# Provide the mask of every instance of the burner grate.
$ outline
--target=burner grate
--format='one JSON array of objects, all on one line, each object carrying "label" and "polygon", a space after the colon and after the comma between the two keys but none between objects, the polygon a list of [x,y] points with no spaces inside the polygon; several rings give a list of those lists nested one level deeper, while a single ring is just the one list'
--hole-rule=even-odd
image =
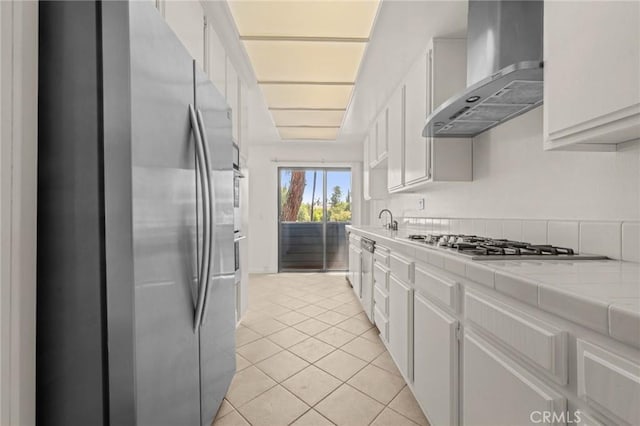
[{"label": "burner grate", "polygon": [[551,245],[535,245],[527,242],[515,241],[507,239],[497,239],[473,235],[457,234],[415,234],[408,236],[409,240],[447,249],[451,249],[463,254],[481,257],[483,256],[500,257],[516,256],[545,257],[566,257],[579,256],[572,248],[558,247]]}]

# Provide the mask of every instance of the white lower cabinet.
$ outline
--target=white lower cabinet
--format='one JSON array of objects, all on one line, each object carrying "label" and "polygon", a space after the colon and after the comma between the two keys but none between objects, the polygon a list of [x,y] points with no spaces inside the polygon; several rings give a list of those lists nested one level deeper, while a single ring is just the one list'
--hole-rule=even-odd
[{"label": "white lower cabinet", "polygon": [[457,331],[460,322],[450,315],[444,312],[418,293],[414,293],[414,352],[413,383],[415,396],[426,414],[431,426],[454,426],[458,424],[458,346]]},{"label": "white lower cabinet", "polygon": [[349,244],[349,280],[357,297],[360,298],[361,294],[361,249],[357,246],[353,244]]},{"label": "white lower cabinet", "polygon": [[463,352],[462,411],[462,420],[464,425],[483,426],[539,424],[544,417],[551,419],[547,424],[560,425],[565,424],[567,402],[565,398],[524,369],[493,346],[473,332],[465,331]]},{"label": "white lower cabinet", "polygon": [[405,378],[412,382],[412,357],[413,351],[411,347],[413,334],[412,330],[413,316],[413,289],[408,285],[402,282],[391,274],[389,285],[389,314],[388,318],[389,322],[389,350],[400,371],[404,374]]},{"label": "white lower cabinet", "polygon": [[640,364],[631,360],[623,358],[609,351],[578,338],[577,342],[578,396],[584,400],[591,406],[608,417],[614,419],[616,424],[631,425],[640,425]]}]

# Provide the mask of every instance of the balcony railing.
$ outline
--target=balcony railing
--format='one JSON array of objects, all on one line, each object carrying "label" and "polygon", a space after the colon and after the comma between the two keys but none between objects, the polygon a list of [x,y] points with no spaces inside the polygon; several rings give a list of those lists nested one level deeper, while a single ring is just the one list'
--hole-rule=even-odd
[{"label": "balcony railing", "polygon": [[348,268],[346,236],[345,226],[350,222],[326,222],[326,267],[324,256],[325,251],[323,241],[323,222],[280,222],[280,270],[319,270],[342,271]]}]

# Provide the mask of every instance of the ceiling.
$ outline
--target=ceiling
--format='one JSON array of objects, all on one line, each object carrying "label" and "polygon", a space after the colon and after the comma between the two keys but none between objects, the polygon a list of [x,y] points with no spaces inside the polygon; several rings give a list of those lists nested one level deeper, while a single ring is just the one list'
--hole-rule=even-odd
[{"label": "ceiling", "polygon": [[[373,29],[369,31],[368,42],[363,41],[367,26],[360,21],[349,18],[347,13],[320,12],[320,6],[347,7],[371,1],[295,0],[276,1],[268,0],[228,0],[228,2],[207,2],[208,6],[221,18],[218,22],[230,44],[234,34],[239,48],[230,52],[233,61],[250,81],[249,100],[251,120],[250,137],[251,143],[273,143],[291,139],[298,141],[332,138],[339,143],[361,143],[375,117],[385,105],[415,59],[433,37],[466,37],[467,0],[382,0],[376,7]],[[321,52],[329,37],[339,31],[343,34],[339,42],[345,50],[353,50],[353,44],[364,44],[362,59],[355,73],[355,84],[348,80],[349,76],[344,65],[316,68],[307,66],[306,61],[298,62],[306,77],[296,77],[289,68],[285,74],[274,73],[282,65],[273,59],[280,48],[272,46],[276,40],[293,44],[291,38],[310,43],[316,43]],[[255,69],[254,58],[266,62],[265,69]],[[245,14],[246,27],[235,18],[241,13]],[[299,12],[304,7],[319,7],[311,12]],[[326,84],[315,84],[321,81],[303,81],[310,78],[317,78]],[[294,63],[292,58],[285,58],[288,64]],[[298,79],[284,82],[284,77]],[[224,5],[225,12],[215,8]],[[308,123],[309,128],[298,125]]]},{"label": "ceiling", "polygon": [[242,43],[250,61],[268,108],[281,139],[286,140],[312,139],[323,140],[336,140],[348,106],[379,6],[378,0],[284,1],[229,0],[229,7]]}]

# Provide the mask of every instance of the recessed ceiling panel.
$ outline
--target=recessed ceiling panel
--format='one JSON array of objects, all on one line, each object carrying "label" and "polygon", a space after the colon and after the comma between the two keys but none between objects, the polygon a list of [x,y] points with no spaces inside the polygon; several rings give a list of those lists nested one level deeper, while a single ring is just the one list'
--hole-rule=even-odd
[{"label": "recessed ceiling panel", "polygon": [[378,8],[378,1],[254,1],[236,0],[229,2],[230,8],[237,25],[239,33],[243,36],[290,37],[323,37],[368,38],[371,32],[371,28]]},{"label": "recessed ceiling panel", "polygon": [[359,66],[367,43],[350,42],[278,41],[249,40],[244,42],[248,54],[253,66],[258,81],[313,82],[355,82]]},{"label": "recessed ceiling panel", "polygon": [[272,110],[271,112],[276,126],[334,126],[339,127],[343,121],[344,111],[303,110]]},{"label": "recessed ceiling panel", "polygon": [[339,128],[325,128],[303,127],[279,127],[278,130],[283,140],[300,139],[334,140],[337,138]]},{"label": "recessed ceiling panel", "polygon": [[299,109],[306,108],[325,109],[329,108],[340,109],[346,109],[348,104],[353,86],[349,85],[327,85],[305,84],[267,84],[261,86],[267,104],[269,108],[292,108]]}]

